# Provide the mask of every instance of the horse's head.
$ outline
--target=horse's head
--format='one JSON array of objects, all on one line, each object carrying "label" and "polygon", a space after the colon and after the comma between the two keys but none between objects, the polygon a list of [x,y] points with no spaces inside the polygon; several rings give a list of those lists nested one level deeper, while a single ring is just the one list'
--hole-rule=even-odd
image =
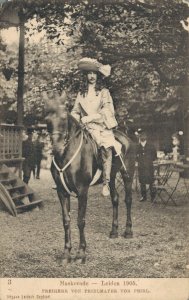
[{"label": "horse's head", "polygon": [[48,132],[50,133],[53,144],[53,150],[59,153],[60,154],[62,154],[65,148],[66,142],[67,144],[68,134],[68,111],[66,99],[66,94],[63,92],[61,96],[57,94],[53,100],[49,99],[47,95],[46,94],[44,98],[45,100],[45,108],[47,115],[45,119],[46,119]]}]

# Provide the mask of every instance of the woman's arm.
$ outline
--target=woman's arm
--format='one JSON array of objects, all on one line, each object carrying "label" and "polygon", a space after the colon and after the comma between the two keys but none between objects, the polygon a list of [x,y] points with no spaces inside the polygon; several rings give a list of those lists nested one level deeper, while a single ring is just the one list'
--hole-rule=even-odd
[{"label": "woman's arm", "polygon": [[102,123],[103,121],[102,115],[99,113],[95,113],[97,114],[92,114],[88,116],[84,116],[81,120],[83,124],[89,123],[92,122],[98,123]]},{"label": "woman's arm", "polygon": [[102,95],[101,102],[102,100],[102,105],[100,113],[102,115],[103,119],[104,122],[107,128],[110,129],[116,127],[118,125],[116,120],[115,118],[115,114],[113,102],[112,98],[108,89],[103,89],[102,91]]}]

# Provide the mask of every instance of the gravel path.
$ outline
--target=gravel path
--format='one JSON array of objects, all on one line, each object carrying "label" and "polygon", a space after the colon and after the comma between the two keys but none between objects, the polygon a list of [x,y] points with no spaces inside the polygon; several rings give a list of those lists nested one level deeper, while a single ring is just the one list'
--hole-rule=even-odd
[{"label": "gravel path", "polygon": [[[179,193],[175,195],[178,204],[176,208],[171,202],[165,207],[159,202],[154,205],[149,202],[139,203],[139,195],[135,190],[133,194],[132,214],[134,237],[131,239],[125,239],[120,235],[124,232],[125,220],[125,208],[122,191],[120,199],[119,220],[119,238],[110,240],[109,233],[111,228],[112,216],[111,202],[109,198],[105,199],[100,195],[101,186],[91,187],[89,195],[86,222],[87,258],[85,265],[73,262],[65,267],[60,264],[60,260],[64,246],[64,235],[62,225],[62,218],[60,205],[56,193],[52,188],[54,185],[49,170],[42,170],[41,179],[37,180],[31,179],[30,185],[39,195],[43,200],[43,207],[13,217],[5,211],[0,210],[1,241],[0,254],[0,263],[1,277],[71,277],[128,278],[145,277],[149,278],[170,277],[189,277],[188,235],[189,229],[189,221],[188,217],[189,207],[189,199],[184,198],[182,185]],[[72,251],[73,257],[77,250],[78,244],[77,213],[77,200],[72,198],[71,204],[72,234]]]}]

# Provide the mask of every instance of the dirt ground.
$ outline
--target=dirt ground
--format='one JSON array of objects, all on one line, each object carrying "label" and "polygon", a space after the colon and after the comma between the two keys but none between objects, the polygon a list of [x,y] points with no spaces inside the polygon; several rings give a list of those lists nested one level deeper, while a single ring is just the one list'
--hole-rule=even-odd
[{"label": "dirt ground", "polygon": [[[86,222],[87,258],[85,265],[73,261],[67,266],[60,265],[60,260],[64,246],[64,237],[61,211],[59,203],[51,176],[49,170],[42,170],[41,180],[31,179],[30,185],[39,195],[43,200],[43,207],[13,217],[6,211],[0,210],[1,243],[0,252],[0,263],[1,277],[49,277],[54,278],[58,277],[71,278],[79,277],[118,278],[132,278],[189,277],[189,256],[187,251],[189,243],[189,220],[188,216],[189,208],[189,200],[184,195],[185,190],[181,184],[178,192],[174,195],[179,206],[175,206],[170,202],[166,207],[160,202],[153,204],[149,201],[142,203],[138,201],[140,196],[134,185],[132,213],[133,229],[134,235],[132,239],[126,239],[121,236],[124,231],[125,221],[125,205],[123,199],[123,192],[120,193],[119,226],[119,237],[115,239],[109,239],[112,220],[112,210],[110,198],[105,199],[100,194],[100,186],[91,187],[89,195]],[[78,245],[77,212],[77,199],[71,198],[72,237],[72,255],[76,253]]]}]

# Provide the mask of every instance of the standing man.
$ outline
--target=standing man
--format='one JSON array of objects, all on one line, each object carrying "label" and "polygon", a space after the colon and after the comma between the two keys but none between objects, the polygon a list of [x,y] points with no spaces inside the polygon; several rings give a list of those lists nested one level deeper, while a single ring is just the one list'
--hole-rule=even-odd
[{"label": "standing man", "polygon": [[22,147],[22,155],[25,159],[23,162],[23,180],[27,185],[29,181],[30,179],[32,170],[34,170],[36,162],[35,161],[35,150],[34,143],[32,140],[32,133],[33,135],[32,129],[28,129],[27,132],[27,138],[23,140]]},{"label": "standing man", "polygon": [[36,162],[36,179],[40,179],[41,162],[41,161],[43,157],[43,153],[44,143],[42,142],[42,138],[39,132],[38,134],[35,142],[35,146]]},{"label": "standing man", "polygon": [[119,156],[121,153],[121,144],[117,141],[115,139],[112,129],[117,126],[117,122],[115,118],[114,108],[112,98],[109,91],[105,86],[104,78],[110,75],[111,66],[107,65],[103,65],[95,59],[87,58],[82,58],[78,64],[78,68],[82,71],[81,75],[82,79],[80,82],[79,92],[76,99],[75,104],[72,111],[72,115],[79,121],[86,125],[86,129],[91,133],[91,135],[100,147],[102,155],[103,167],[103,188],[102,192],[103,196],[109,196],[110,192],[109,181],[110,183],[110,176],[112,164],[112,148],[113,146]]},{"label": "standing man", "polygon": [[139,138],[139,142],[137,146],[137,151],[138,171],[139,180],[141,192],[142,199],[141,197],[140,201],[146,201],[147,199],[147,193],[146,186],[148,183],[150,192],[151,199],[152,203],[155,197],[155,192],[153,187],[154,179],[154,172],[153,161],[157,159],[157,153],[155,148],[153,144],[149,143],[147,139],[147,135],[145,131],[144,131],[140,130],[138,130]]}]

